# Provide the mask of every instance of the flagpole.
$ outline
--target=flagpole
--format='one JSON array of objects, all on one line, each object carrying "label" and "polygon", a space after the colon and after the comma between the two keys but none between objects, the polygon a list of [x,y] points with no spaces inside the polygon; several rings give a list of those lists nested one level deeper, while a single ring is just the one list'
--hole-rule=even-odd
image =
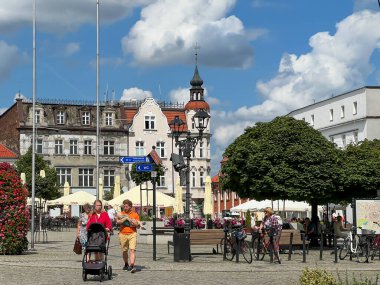
[{"label": "flagpole", "polygon": [[96,198],[99,199],[99,176],[100,178],[99,171],[99,158],[100,144],[99,142],[100,138],[99,125],[100,121],[99,98],[99,0],[97,0],[96,21],[97,42],[96,63],[96,103],[97,107],[96,112],[96,144]]},{"label": "flagpole", "polygon": [[33,88],[32,111],[32,199],[31,204],[32,202],[31,215],[31,250],[34,250],[34,246],[35,240],[34,241],[35,218],[35,149],[36,125],[35,118],[36,84],[36,0],[34,0],[33,3]]}]

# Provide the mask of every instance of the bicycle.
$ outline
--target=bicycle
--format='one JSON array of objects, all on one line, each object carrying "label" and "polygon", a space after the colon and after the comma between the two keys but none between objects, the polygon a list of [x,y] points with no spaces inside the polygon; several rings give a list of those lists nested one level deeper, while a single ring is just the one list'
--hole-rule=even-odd
[{"label": "bicycle", "polygon": [[[273,253],[279,264],[281,264],[281,260],[279,254],[279,238],[282,232],[276,233],[276,231],[272,229],[268,229],[266,230],[262,230],[262,232],[256,232],[256,233],[252,238],[252,245],[254,253],[254,257],[257,259],[263,260],[266,254],[271,252],[271,248],[273,252]],[[260,259],[260,254],[262,254],[262,255]]]},{"label": "bicycle", "polygon": [[356,257],[358,261],[359,262],[363,263],[368,261],[369,251],[369,241],[368,243],[366,235],[360,236],[356,234],[355,233],[355,227],[351,227],[353,228],[350,230],[348,235],[344,240],[343,244],[340,249],[339,255],[339,259],[343,260],[349,255],[352,257]]},{"label": "bicycle", "polygon": [[242,227],[237,228],[229,230],[227,234],[227,237],[222,239],[220,243],[221,249],[227,260],[232,261],[236,254],[238,249],[238,244],[240,245],[239,250],[239,254],[242,254],[244,259],[248,263],[252,263],[253,258],[252,257],[252,252],[250,247],[247,241],[246,240],[247,235]]},{"label": "bicycle", "polygon": [[[379,259],[380,257],[380,234],[376,234],[376,231],[372,231],[372,235],[369,238],[369,257],[371,257],[371,260],[374,260],[376,253],[379,253]],[[380,228],[380,224],[377,222],[372,222],[375,224],[379,226]]]}]

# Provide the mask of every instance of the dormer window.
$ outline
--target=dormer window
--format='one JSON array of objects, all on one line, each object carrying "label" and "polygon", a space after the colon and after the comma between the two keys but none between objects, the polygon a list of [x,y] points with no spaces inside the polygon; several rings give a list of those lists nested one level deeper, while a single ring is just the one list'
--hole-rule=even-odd
[{"label": "dormer window", "polygon": [[90,125],[90,112],[88,111],[83,111],[81,115],[82,125]]},{"label": "dormer window", "polygon": [[66,115],[64,111],[58,111],[56,115],[56,123],[60,125],[66,124],[65,123],[65,119]]},{"label": "dormer window", "polygon": [[113,113],[111,112],[106,112],[105,115],[105,125],[108,126],[112,126],[113,124]]},{"label": "dormer window", "polygon": [[41,122],[41,112],[42,114],[41,110],[35,110],[35,122],[36,124],[40,124]]}]

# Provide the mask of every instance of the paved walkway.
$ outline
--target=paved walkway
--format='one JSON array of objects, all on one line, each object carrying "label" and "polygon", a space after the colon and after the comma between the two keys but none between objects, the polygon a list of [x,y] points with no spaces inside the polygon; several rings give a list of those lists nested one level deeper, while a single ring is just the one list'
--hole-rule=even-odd
[{"label": "paved walkway", "polygon": [[[112,265],[113,273],[112,281],[105,280],[106,284],[224,284],[296,284],[303,267],[324,268],[345,279],[346,273],[351,279],[354,273],[358,279],[359,275],[373,278],[380,273],[380,263],[378,259],[367,264],[362,264],[355,261],[340,261],[336,264],[330,254],[331,250],[326,250],[322,261],[319,260],[319,251],[310,251],[306,263],[302,263],[302,254],[294,254],[291,261],[287,261],[287,255],[282,255],[282,264],[269,264],[269,258],[265,261],[254,261],[250,265],[243,261],[239,263],[222,260],[222,255],[210,254],[213,248],[207,247],[193,247],[193,262],[173,262],[173,254],[167,255],[167,245],[157,245],[157,261],[152,260],[152,245],[138,244],[137,267],[142,270],[134,274],[122,270],[123,264],[116,234],[112,236],[108,258],[108,265]],[[23,255],[15,256],[0,255],[0,284],[85,284],[82,280],[82,272],[81,257],[76,255],[72,251],[75,235],[75,231],[66,231],[62,232],[48,232],[49,243],[36,243],[34,252],[30,251]],[[85,283],[93,284],[99,280],[97,276],[89,276],[89,280]]]}]

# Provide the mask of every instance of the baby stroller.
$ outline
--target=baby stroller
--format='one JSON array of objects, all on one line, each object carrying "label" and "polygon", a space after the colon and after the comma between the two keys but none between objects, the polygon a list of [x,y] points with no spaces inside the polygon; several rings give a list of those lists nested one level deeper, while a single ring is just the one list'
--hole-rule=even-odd
[{"label": "baby stroller", "polygon": [[[88,233],[88,237],[83,257],[82,264],[83,271],[82,272],[83,281],[87,281],[87,275],[100,275],[100,282],[102,282],[104,278],[104,275],[107,275],[109,280],[113,279],[112,278],[112,267],[110,266],[107,267],[107,258],[110,239],[107,239],[107,233],[103,225],[99,223],[94,223],[89,226]],[[87,253],[103,253],[104,255],[103,260],[99,261],[87,261]]]}]

